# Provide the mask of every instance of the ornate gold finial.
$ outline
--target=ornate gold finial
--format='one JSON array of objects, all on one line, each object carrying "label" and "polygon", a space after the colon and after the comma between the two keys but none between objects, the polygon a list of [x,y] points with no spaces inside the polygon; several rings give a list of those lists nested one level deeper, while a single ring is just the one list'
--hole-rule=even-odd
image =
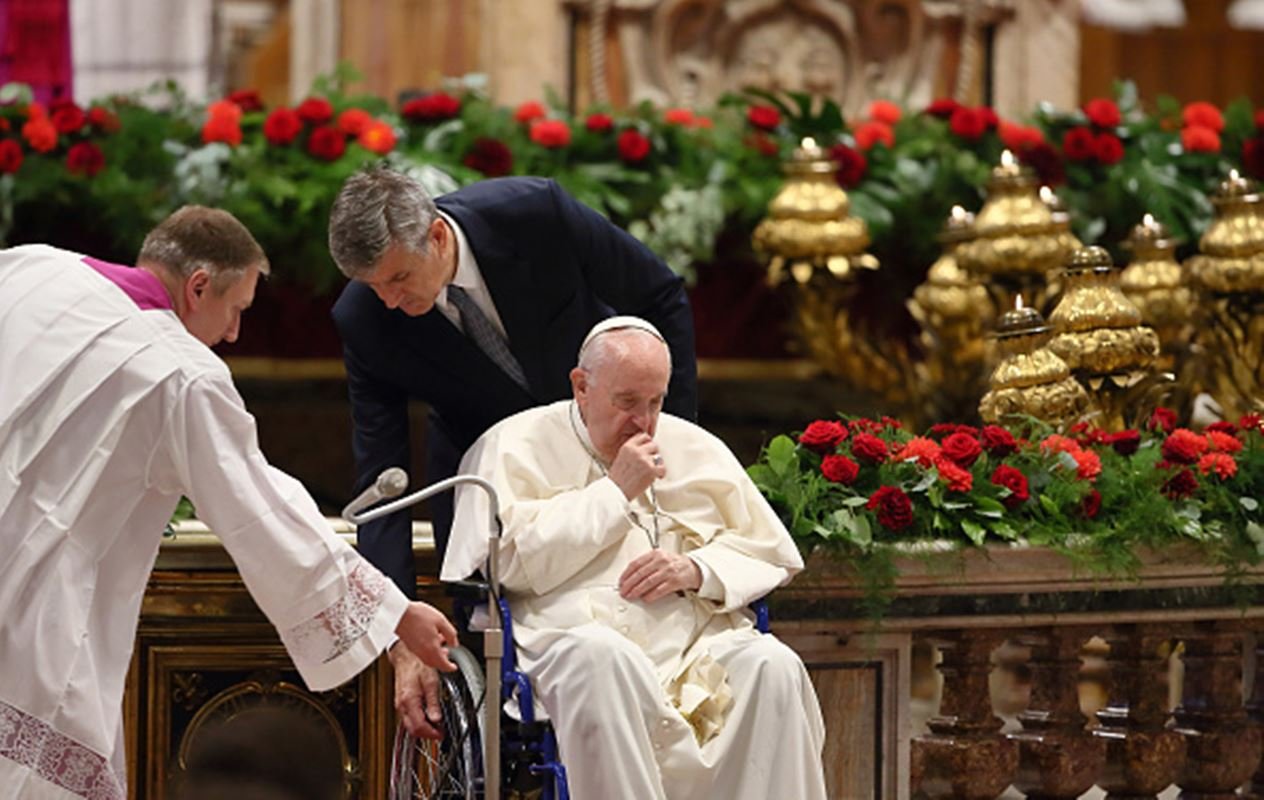
[{"label": "ornate gold finial", "polygon": [[1024,306],[1021,294],[1016,297],[1015,307],[1000,316],[994,335],[1001,353],[1001,360],[989,379],[989,389],[980,402],[979,413],[985,422],[996,423],[1011,415],[1028,415],[1056,424],[1079,418],[1088,407],[1089,401],[1083,387],[1072,378],[1068,365],[1046,346],[1052,330],[1037,309]]},{"label": "ornate gold finial", "polygon": [[1212,200],[1217,215],[1200,240],[1200,254],[1190,258],[1186,264],[1194,284],[1206,291],[1216,293],[1264,291],[1264,219],[1260,218],[1261,198],[1255,182],[1231,170],[1229,177],[1221,183]]},{"label": "ornate gold finial", "polygon": [[1122,271],[1120,285],[1125,295],[1140,311],[1144,322],[1154,328],[1160,341],[1164,369],[1174,369],[1187,350],[1192,334],[1197,308],[1194,294],[1186,282],[1184,272],[1174,255],[1178,243],[1170,234],[1168,228],[1147,212],[1124,241],[1123,247],[1132,254],[1131,263]]}]

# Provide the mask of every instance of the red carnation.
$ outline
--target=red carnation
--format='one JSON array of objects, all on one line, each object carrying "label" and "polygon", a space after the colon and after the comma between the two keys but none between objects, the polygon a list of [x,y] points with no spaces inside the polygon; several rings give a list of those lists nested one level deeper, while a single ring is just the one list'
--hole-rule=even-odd
[{"label": "red carnation", "polygon": [[980,106],[975,109],[977,114],[982,118],[986,129],[991,130],[997,128],[999,124],[1000,118],[992,107],[988,106]]},{"label": "red carnation", "polygon": [[650,140],[635,129],[630,128],[620,132],[616,143],[620,158],[627,163],[634,164],[643,161],[651,151],[652,145]]},{"label": "red carnation", "polygon": [[1002,458],[1017,450],[1017,442],[1009,431],[999,426],[993,425],[986,425],[981,432],[981,442],[984,448],[995,458]]},{"label": "red carnation", "polygon": [[1264,417],[1256,413],[1246,413],[1241,416],[1237,423],[1238,428],[1244,431],[1249,431],[1264,432]]},{"label": "red carnation", "polygon": [[[457,98],[444,92],[435,92],[424,96],[412,99],[405,103],[401,110],[402,115],[411,121],[425,123],[446,120],[458,116],[461,108],[461,101]],[[542,107],[539,116],[544,116]]]},{"label": "red carnation", "polygon": [[831,147],[829,151],[829,157],[840,165],[835,174],[836,180],[842,188],[853,188],[861,183],[868,166],[866,157],[859,151],[844,144],[840,143]]},{"label": "red carnation", "polygon": [[1224,127],[1224,117],[1218,108],[1213,104],[1203,101],[1195,101],[1185,106],[1182,112],[1182,122],[1185,127],[1201,127],[1209,129],[1218,134]]},{"label": "red carnation", "polygon": [[1231,435],[1235,435],[1238,429],[1236,425],[1226,420],[1220,420],[1210,424],[1205,427],[1205,432],[1211,432],[1216,431]]},{"label": "red carnation", "polygon": [[5,139],[0,141],[0,173],[9,174],[15,173],[21,166],[23,159],[23,153],[20,145],[15,139]]},{"label": "red carnation", "polygon": [[1237,472],[1237,465],[1233,457],[1225,453],[1208,453],[1199,459],[1197,466],[1202,475],[1214,474],[1221,480],[1231,479]]},{"label": "red carnation", "polygon": [[902,116],[902,111],[899,105],[893,102],[886,100],[876,100],[869,104],[867,116],[871,119],[892,126],[899,122]]},{"label": "red carnation", "polygon": [[1063,162],[1056,149],[1051,144],[1042,141],[1036,144],[1029,144],[1020,148],[1017,154],[1021,162],[1033,168],[1042,184],[1052,186],[1059,185],[1065,181],[1065,172]]},{"label": "red carnation", "polygon": [[1012,509],[1027,501],[1030,497],[1028,480],[1020,470],[1012,466],[1001,464],[993,472],[990,479],[993,484],[1007,489],[1011,492],[1003,501],[1006,506]]},{"label": "red carnation", "polygon": [[946,457],[941,457],[935,461],[935,466],[941,478],[947,485],[950,491],[966,493],[972,490],[973,476],[971,472]]},{"label": "red carnation", "polygon": [[1077,466],[1077,477],[1082,480],[1093,481],[1100,475],[1102,467],[1100,457],[1094,452],[1087,450],[1077,450],[1070,453]]},{"label": "red carnation", "polygon": [[881,122],[868,121],[858,124],[853,132],[857,146],[862,150],[869,150],[879,142],[890,148],[894,146],[895,140],[894,133],[891,127]]},{"label": "red carnation", "polygon": [[346,148],[346,142],[344,134],[333,125],[322,125],[313,130],[307,141],[307,150],[314,157],[327,161],[335,161],[342,156]]},{"label": "red carnation", "polygon": [[593,113],[586,118],[585,125],[587,129],[592,132],[605,132],[611,130],[614,124],[613,117],[607,114],[601,113]]},{"label": "red carnation", "polygon": [[1106,98],[1095,98],[1084,105],[1083,109],[1091,124],[1101,128],[1113,128],[1119,125],[1122,120],[1121,112],[1115,102]]},{"label": "red carnation", "polygon": [[273,145],[285,145],[290,143],[298,136],[302,129],[302,122],[295,110],[285,107],[280,107],[273,110],[266,118],[263,125],[263,132],[266,139]]},{"label": "red carnation", "polygon": [[1016,152],[1026,147],[1036,145],[1044,142],[1044,136],[1040,129],[1034,126],[1027,126],[1006,121],[1001,121],[998,126],[998,131],[1002,144],[1007,148]]},{"label": "red carnation", "polygon": [[73,103],[63,103],[55,106],[50,114],[50,120],[58,132],[62,134],[73,134],[80,130],[86,122],[86,117],[82,109]]},{"label": "red carnation", "polygon": [[333,106],[328,100],[318,97],[309,97],[297,106],[296,112],[301,119],[314,125],[318,125],[328,122],[333,116]]},{"label": "red carnation", "polygon": [[1182,428],[1174,431],[1163,442],[1161,451],[1164,459],[1170,462],[1181,464],[1192,464],[1197,462],[1199,458],[1208,448],[1207,439],[1187,429]]},{"label": "red carnation", "polygon": [[506,144],[494,138],[482,137],[474,141],[470,150],[463,158],[462,163],[466,166],[476,170],[488,177],[498,177],[510,174],[513,166],[513,159],[512,152]]},{"label": "red carnation", "polygon": [[527,124],[535,120],[543,118],[547,115],[547,111],[543,105],[537,101],[526,101],[518,106],[515,110],[514,115],[514,119],[520,123]]},{"label": "red carnation", "polygon": [[42,116],[31,116],[21,129],[22,136],[33,150],[42,153],[48,152],[56,148],[58,137],[57,130],[47,118]]},{"label": "red carnation", "polygon": [[1121,139],[1112,133],[1102,132],[1095,137],[1093,147],[1096,159],[1104,165],[1111,165],[1119,162],[1124,157],[1124,149]]},{"label": "red carnation", "polygon": [[387,123],[379,120],[374,120],[356,137],[360,146],[378,155],[386,155],[394,149],[397,140],[394,129]]},{"label": "red carnation", "polygon": [[949,98],[936,98],[927,106],[923,113],[943,119],[949,119],[957,109],[961,107],[959,103],[953,99]]},{"label": "red carnation", "polygon": [[983,449],[978,439],[968,433],[958,432],[952,434],[945,438],[942,444],[943,455],[958,465],[968,468],[974,463],[981,454]]},{"label": "red carnation", "polygon": [[802,446],[820,453],[827,453],[833,451],[848,435],[848,430],[845,424],[839,421],[815,420],[807,426],[799,438],[799,442]]},{"label": "red carnation", "polygon": [[1161,492],[1171,499],[1180,499],[1189,497],[1198,489],[1199,484],[1192,471],[1186,468],[1181,470],[1168,479],[1161,487]]},{"label": "red carnation", "polygon": [[[894,457],[894,461],[905,461],[914,460],[924,468],[929,468],[940,459],[942,448],[936,443],[927,437],[914,437],[907,442]],[[853,453],[855,446],[853,442]]]},{"label": "red carnation", "polygon": [[1075,435],[1077,442],[1082,446],[1098,445],[1107,443],[1109,436],[1105,431],[1087,422],[1080,422],[1071,426],[1069,432]]},{"label": "red carnation", "polygon": [[259,92],[254,89],[235,90],[227,96],[227,100],[234,103],[244,112],[251,112],[260,111],[264,108]]},{"label": "red carnation", "polygon": [[971,141],[979,140],[989,129],[989,120],[995,116],[990,117],[980,109],[964,107],[959,107],[952,114],[949,120],[949,127],[952,133],[961,138]]},{"label": "red carnation", "polygon": [[121,126],[119,119],[113,112],[106,108],[101,106],[92,106],[87,113],[87,120],[89,124],[97,130],[104,133],[112,133],[118,131]]},{"label": "red carnation", "polygon": [[1067,158],[1074,161],[1085,161],[1096,157],[1095,144],[1095,137],[1092,131],[1087,127],[1078,127],[1068,130],[1063,136],[1063,150]]},{"label": "red carnation", "polygon": [[66,167],[69,172],[91,178],[99,173],[105,166],[104,155],[98,146],[91,142],[79,142],[69,148],[66,158]]},{"label": "red carnation", "polygon": [[1064,452],[1073,453],[1081,449],[1080,444],[1074,439],[1058,434],[1049,434],[1040,444],[1041,449],[1051,453],[1060,453]]},{"label": "red carnation", "polygon": [[1208,430],[1205,433],[1210,449],[1215,452],[1226,453],[1230,454],[1240,452],[1243,448],[1242,442],[1233,435],[1215,430]]},{"label": "red carnation", "polygon": [[1220,151],[1221,145],[1219,133],[1211,128],[1199,125],[1184,128],[1181,132],[1181,143],[1186,152],[1206,152],[1215,153]]},{"label": "red carnation", "polygon": [[695,118],[692,110],[685,108],[672,108],[666,110],[663,115],[663,119],[666,124],[670,125],[689,126],[694,123]]},{"label": "red carnation", "polygon": [[1146,427],[1151,430],[1160,430],[1165,433],[1169,433],[1175,429],[1177,422],[1177,415],[1172,409],[1164,407],[1156,407],[1152,413],[1147,423]]},{"label": "red carnation", "polygon": [[546,148],[555,149],[566,147],[571,141],[571,130],[566,122],[559,120],[540,119],[532,123],[529,130],[529,135],[532,141]]},{"label": "red carnation", "polygon": [[870,498],[866,505],[867,509],[876,512],[879,523],[890,530],[901,530],[911,525],[913,520],[911,500],[905,492],[898,487],[884,486],[878,489]]},{"label": "red carnation", "polygon": [[747,110],[747,120],[754,127],[767,131],[773,131],[781,122],[781,114],[775,107],[768,105],[752,105]]},{"label": "red carnation", "polygon": [[357,137],[367,129],[374,121],[372,115],[360,108],[349,108],[338,114],[336,126],[345,134],[350,137]]},{"label": "red carnation", "polygon": [[1092,489],[1084,497],[1081,502],[1081,512],[1084,517],[1088,519],[1094,519],[1098,514],[1101,506],[1102,498],[1100,492],[1096,489]]},{"label": "red carnation", "polygon": [[859,465],[848,457],[841,455],[828,455],[823,458],[820,469],[822,473],[828,480],[845,485],[851,485],[859,475]]},{"label": "red carnation", "polygon": [[1135,430],[1129,429],[1114,433],[1108,434],[1106,441],[1115,451],[1122,455],[1127,456],[1134,454],[1140,446],[1140,433]]},{"label": "red carnation", "polygon": [[862,433],[852,437],[851,451],[854,456],[862,461],[873,464],[883,463],[889,456],[889,451],[887,445],[882,439],[867,433]]},{"label": "red carnation", "polygon": [[240,145],[242,138],[242,133],[239,123],[230,116],[220,115],[212,115],[202,128],[202,139],[204,143],[221,142],[234,146]]}]

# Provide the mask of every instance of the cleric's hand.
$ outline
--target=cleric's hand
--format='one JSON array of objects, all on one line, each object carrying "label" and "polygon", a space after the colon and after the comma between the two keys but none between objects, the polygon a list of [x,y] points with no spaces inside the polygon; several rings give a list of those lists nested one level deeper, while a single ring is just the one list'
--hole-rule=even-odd
[{"label": "cleric's hand", "polygon": [[395,633],[410,650],[419,657],[424,664],[448,672],[454,671],[458,668],[448,659],[448,648],[457,645],[456,630],[443,614],[432,606],[423,602],[411,602],[396,628]]},{"label": "cleric's hand", "polygon": [[627,440],[620,448],[608,471],[608,475],[629,500],[639,496],[650,486],[655,479],[664,477],[665,469],[658,445],[648,434],[640,433]]},{"label": "cleric's hand", "polygon": [[394,669],[395,679],[394,704],[396,711],[408,732],[414,737],[437,740],[442,738],[442,714],[439,702],[439,677],[436,670],[426,665],[401,641],[391,648],[388,655]]},{"label": "cleric's hand", "polygon": [[686,555],[655,549],[636,558],[626,568],[620,578],[619,591],[622,598],[630,600],[641,599],[649,604],[670,594],[684,590],[697,591],[702,585],[702,574],[698,564]]}]

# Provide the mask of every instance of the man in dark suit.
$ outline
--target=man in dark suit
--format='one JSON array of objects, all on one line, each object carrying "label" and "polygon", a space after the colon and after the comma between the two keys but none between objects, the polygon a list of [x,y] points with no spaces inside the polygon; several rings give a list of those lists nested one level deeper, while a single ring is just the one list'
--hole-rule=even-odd
[{"label": "man in dark suit", "polygon": [[[332,311],[343,341],[353,417],[353,447],[358,473],[356,492],[368,486],[384,468],[410,465],[407,403],[412,398],[429,404],[426,483],[452,476],[463,453],[489,426],[522,410],[570,396],[569,375],[585,333],[598,321],[616,314],[638,315],[654,324],[668,342],[674,367],[664,410],[688,420],[696,419],[696,367],[692,318],[682,280],[640,242],[567,194],[554,181],[536,178],[490,179],[433,200],[419,183],[398,172],[379,167],[350,177],[338,195],[330,217],[330,250],[341,271],[351,279]],[[409,515],[403,513],[360,527],[359,550],[412,597],[415,588]],[[434,686],[405,648],[390,648],[396,672],[396,707],[414,734],[437,735],[437,697],[429,697]],[[453,516],[450,493],[431,504],[437,546],[443,551]]]}]

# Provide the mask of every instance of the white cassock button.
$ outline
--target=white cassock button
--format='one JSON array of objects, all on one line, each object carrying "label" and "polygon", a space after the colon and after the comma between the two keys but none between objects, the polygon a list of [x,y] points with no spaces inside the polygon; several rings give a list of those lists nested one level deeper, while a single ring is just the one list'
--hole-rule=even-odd
[{"label": "white cassock button", "polygon": [[670,727],[670,721],[667,719],[662,719],[660,725],[665,729],[666,729]]},{"label": "white cassock button", "polygon": [[630,626],[626,625],[621,625],[619,628],[620,632],[626,635],[630,633]]}]

